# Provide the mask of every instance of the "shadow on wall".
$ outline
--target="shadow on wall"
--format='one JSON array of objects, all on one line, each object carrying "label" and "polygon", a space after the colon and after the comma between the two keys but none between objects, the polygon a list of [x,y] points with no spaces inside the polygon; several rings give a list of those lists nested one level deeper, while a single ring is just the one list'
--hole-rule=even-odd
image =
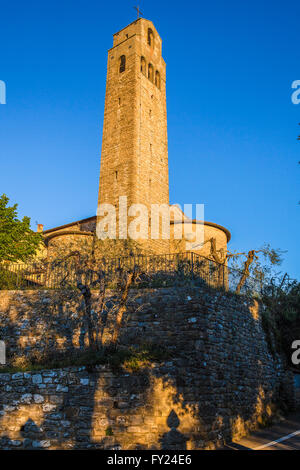
[{"label": "shadow on wall", "polygon": [[[125,363],[121,368],[113,370],[107,366],[70,367],[65,369],[0,374],[0,448],[45,448],[80,449],[84,448],[129,449],[206,449],[218,447],[260,425],[266,425],[275,414],[280,389],[288,386],[288,380],[279,358],[273,358],[269,351],[258,313],[258,306],[249,300],[209,289],[191,288],[144,290],[130,299],[119,338],[119,349],[128,343],[140,347],[146,337],[150,343],[170,351],[170,357],[154,363],[142,363],[132,368]],[[86,326],[81,315],[82,303],[79,294],[67,292],[35,292],[33,295],[17,293],[10,297],[7,311],[1,310],[1,333],[5,338],[10,337],[8,348],[21,361],[32,349],[36,338],[39,342],[36,347],[40,354],[51,352],[51,358],[65,349],[70,352],[80,348],[84,351],[88,346]]]},{"label": "shadow on wall", "polygon": [[177,430],[180,424],[180,421],[175,411],[172,409],[167,419],[167,424],[171,431],[164,433],[160,440],[162,450],[163,449],[177,449],[186,450],[186,442],[188,439],[186,436]]}]

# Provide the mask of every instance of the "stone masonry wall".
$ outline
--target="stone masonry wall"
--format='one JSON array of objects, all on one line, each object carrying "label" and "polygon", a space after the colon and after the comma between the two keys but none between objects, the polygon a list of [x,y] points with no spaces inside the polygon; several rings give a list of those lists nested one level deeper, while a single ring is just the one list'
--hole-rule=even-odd
[{"label": "stone masonry wall", "polygon": [[[143,290],[132,292],[119,340],[122,345],[138,345],[146,341],[167,349],[172,355],[158,364],[153,364],[134,373],[125,369],[113,371],[101,366],[92,369],[78,368],[20,373],[0,374],[0,435],[2,448],[91,448],[153,448],[202,449],[218,446],[268,421],[276,412],[279,398],[283,396],[287,405],[293,406],[293,388],[290,374],[285,371],[281,359],[270,354],[261,323],[259,307],[257,302],[203,287],[178,288]],[[22,354],[34,346],[43,349],[50,342],[53,348],[85,348],[86,334],[78,322],[80,315],[80,301],[74,294],[59,300],[57,291],[39,292],[2,292],[0,313],[1,339],[8,341],[8,353]],[[107,326],[107,339],[110,333],[108,317]]]}]

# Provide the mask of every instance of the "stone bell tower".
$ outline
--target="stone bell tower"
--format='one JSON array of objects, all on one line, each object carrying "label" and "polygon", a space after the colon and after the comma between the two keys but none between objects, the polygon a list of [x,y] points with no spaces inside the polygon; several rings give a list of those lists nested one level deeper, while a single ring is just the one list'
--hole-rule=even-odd
[{"label": "stone bell tower", "polygon": [[109,203],[117,206],[120,196],[127,196],[128,206],[135,203],[145,204],[149,209],[150,217],[150,204],[169,204],[168,161],[167,130],[166,99],[166,66],[162,56],[162,42],[152,22],[143,18],[140,18],[113,35],[113,46],[108,52],[107,75],[103,133],[100,176],[100,182],[98,204]]},{"label": "stone bell tower", "polygon": [[[150,254],[164,254],[188,251],[186,240],[190,243],[192,234],[199,225],[204,227],[204,245],[198,242],[192,250],[206,257],[210,256],[211,240],[214,238],[218,251],[226,252],[230,234],[227,229],[214,223],[190,219],[180,210],[172,207],[169,214],[171,221],[164,215],[151,213],[151,205],[159,205],[162,210],[169,207],[168,158],[166,101],[166,66],[162,56],[162,41],[152,22],[143,18],[139,18],[114,35],[113,46],[108,52],[107,75],[98,207],[103,204],[114,205],[108,209],[114,214],[112,218],[98,211],[96,216],[43,231],[48,248],[48,257],[56,254],[57,246],[64,251],[70,246],[79,250],[87,244],[94,248],[94,232],[100,238],[108,242],[102,245],[101,256],[112,257],[124,254],[124,246],[130,254],[135,251]],[[143,204],[148,212],[141,223],[135,221],[140,218],[138,214],[128,213],[119,207],[119,199],[122,195],[127,197],[127,209],[138,204]],[[149,225],[139,238],[133,238],[130,230],[132,222],[142,226]],[[114,235],[106,237],[112,219],[118,223],[113,228]],[[157,229],[154,237],[152,229],[154,225]],[[123,243],[125,238],[135,243]],[[115,237],[119,243],[113,243]],[[183,238],[178,237],[180,231]]]}]

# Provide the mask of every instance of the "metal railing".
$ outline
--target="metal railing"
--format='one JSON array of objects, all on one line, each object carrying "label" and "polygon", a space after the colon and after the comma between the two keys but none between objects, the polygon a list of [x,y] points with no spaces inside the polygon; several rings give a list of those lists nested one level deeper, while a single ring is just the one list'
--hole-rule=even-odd
[{"label": "metal railing", "polygon": [[[91,286],[96,286],[100,271],[102,272],[108,285],[113,285],[120,272],[128,271],[136,268],[140,274],[139,287],[161,287],[175,285],[179,285],[191,280],[200,283],[204,283],[212,287],[235,291],[243,272],[223,264],[219,264],[212,260],[192,252],[181,253],[160,255],[142,255],[103,259],[92,266],[88,263],[80,264],[71,259],[44,263],[38,262],[29,264],[5,263],[0,264],[0,289],[10,289],[14,290],[25,289],[56,289],[64,287],[76,288],[78,279],[84,284]],[[256,279],[248,277],[241,291],[242,294],[249,293],[259,293],[262,287]]]}]

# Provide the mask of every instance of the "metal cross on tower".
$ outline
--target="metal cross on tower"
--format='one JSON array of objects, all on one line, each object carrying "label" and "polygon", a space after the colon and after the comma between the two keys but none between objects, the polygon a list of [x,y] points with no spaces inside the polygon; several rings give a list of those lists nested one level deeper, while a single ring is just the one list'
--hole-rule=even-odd
[{"label": "metal cross on tower", "polygon": [[143,16],[142,12],[140,10],[139,6],[140,5],[134,7],[134,8],[137,12],[137,19],[139,19],[141,15],[142,16]]}]

